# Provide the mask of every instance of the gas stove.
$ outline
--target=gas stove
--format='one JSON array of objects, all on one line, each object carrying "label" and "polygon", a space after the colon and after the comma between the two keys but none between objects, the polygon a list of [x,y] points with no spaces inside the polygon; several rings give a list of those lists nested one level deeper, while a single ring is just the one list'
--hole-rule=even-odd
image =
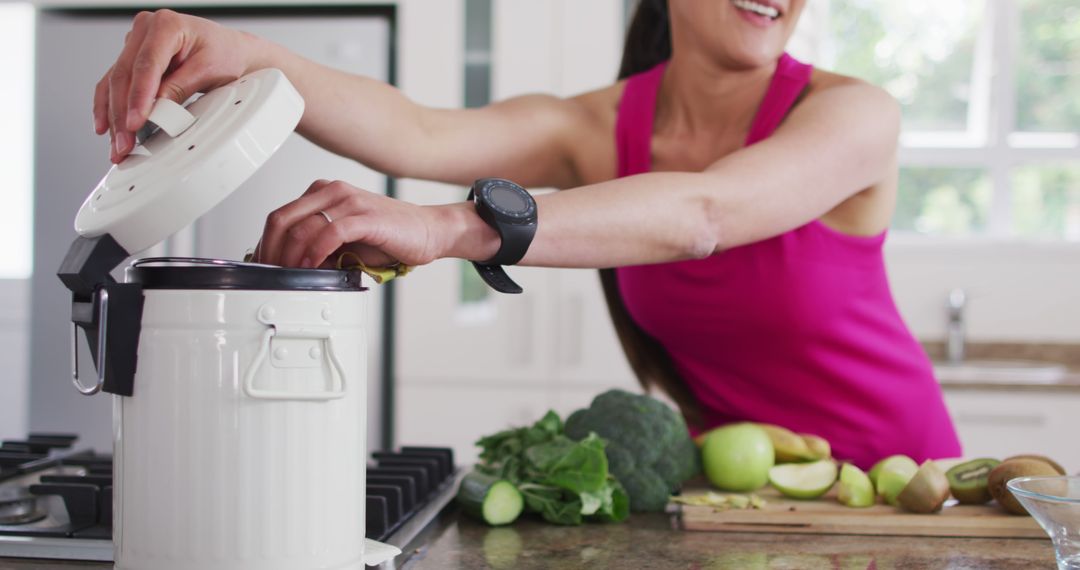
[{"label": "gas stove", "polygon": [[[0,446],[0,557],[112,561],[112,456],[77,447],[77,435],[32,432],[25,440],[3,442]],[[461,471],[455,468],[452,449],[437,447],[403,447],[398,451],[374,452],[367,468],[366,493],[366,538],[397,546],[406,554],[415,549],[434,520],[453,498]]]}]

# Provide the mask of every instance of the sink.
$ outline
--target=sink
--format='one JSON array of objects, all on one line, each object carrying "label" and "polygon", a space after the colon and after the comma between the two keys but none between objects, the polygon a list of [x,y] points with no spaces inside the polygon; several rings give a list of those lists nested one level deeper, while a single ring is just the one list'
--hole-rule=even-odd
[{"label": "sink", "polygon": [[1055,384],[1062,381],[1066,374],[1066,367],[1055,363],[1019,360],[969,360],[956,363],[935,363],[934,370],[939,382],[964,383],[1036,384]]}]

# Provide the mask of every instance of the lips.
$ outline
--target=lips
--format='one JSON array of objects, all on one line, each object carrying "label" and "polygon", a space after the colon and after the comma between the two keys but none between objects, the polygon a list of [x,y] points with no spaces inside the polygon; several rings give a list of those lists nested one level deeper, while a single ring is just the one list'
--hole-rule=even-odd
[{"label": "lips", "polygon": [[766,0],[732,0],[733,5],[738,9],[771,20],[777,20],[782,14],[780,7]]}]

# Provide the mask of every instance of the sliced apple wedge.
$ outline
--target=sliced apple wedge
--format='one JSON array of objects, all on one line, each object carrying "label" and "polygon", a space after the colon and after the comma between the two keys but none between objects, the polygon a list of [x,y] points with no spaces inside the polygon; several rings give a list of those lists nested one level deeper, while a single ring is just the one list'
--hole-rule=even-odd
[{"label": "sliced apple wedge", "polygon": [[829,491],[837,479],[838,469],[835,463],[831,460],[821,460],[810,463],[792,463],[777,465],[769,470],[769,480],[773,487],[786,496],[798,499],[813,499],[821,496]]},{"label": "sliced apple wedge", "polygon": [[860,508],[875,505],[875,494],[874,487],[868,475],[856,466],[846,462],[840,469],[839,480],[838,501],[846,506]]}]

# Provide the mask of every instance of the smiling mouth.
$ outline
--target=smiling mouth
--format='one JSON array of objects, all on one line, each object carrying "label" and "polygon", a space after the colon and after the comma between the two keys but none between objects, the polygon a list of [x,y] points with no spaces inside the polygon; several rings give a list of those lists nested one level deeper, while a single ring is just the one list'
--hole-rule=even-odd
[{"label": "smiling mouth", "polygon": [[731,0],[736,8],[775,20],[781,15],[780,11],[775,7],[749,0]]}]

